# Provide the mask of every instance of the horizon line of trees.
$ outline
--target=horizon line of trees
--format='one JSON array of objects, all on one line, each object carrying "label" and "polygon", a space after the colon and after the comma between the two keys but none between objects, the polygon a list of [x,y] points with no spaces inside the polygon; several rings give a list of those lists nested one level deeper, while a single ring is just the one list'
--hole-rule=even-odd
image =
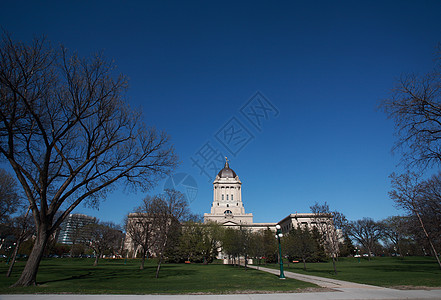
[{"label": "horizon line of trees", "polygon": [[[45,250],[45,255],[69,252],[71,256],[94,252],[96,258],[95,265],[104,254],[129,257],[123,248],[123,228],[126,235],[130,237],[135,249],[140,249],[141,270],[147,257],[157,256],[159,260],[157,270],[158,277],[161,262],[184,262],[211,263],[221,251],[233,264],[246,263],[248,259],[268,263],[275,262],[279,259],[273,231],[269,229],[259,232],[252,232],[246,229],[238,230],[223,227],[215,223],[202,224],[202,217],[191,214],[184,196],[179,191],[167,190],[162,194],[146,197],[134,213],[144,217],[139,217],[135,223],[126,221],[123,227],[110,222],[104,223],[97,220],[91,224],[76,229],[72,236],[73,245],[59,245],[52,239]],[[355,255],[355,247],[370,259],[371,255],[384,255],[399,256],[432,254],[437,257],[441,248],[440,227],[440,198],[437,191],[441,189],[441,175],[435,176],[425,181],[418,181],[416,175],[410,173],[406,176],[393,177],[393,188],[390,195],[397,205],[403,205],[403,195],[415,195],[411,202],[406,198],[407,216],[392,216],[377,222],[370,218],[349,221],[339,211],[330,211],[328,203],[311,205],[316,226],[309,228],[301,227],[293,228],[282,239],[283,256],[290,261],[302,261],[305,269],[307,262],[323,261],[332,258],[335,274],[338,257]],[[4,214],[0,232],[3,238],[6,234],[14,237],[15,255],[22,253],[19,249],[21,242],[28,255],[35,240],[35,229],[32,217],[22,209],[22,213],[14,217]],[[332,222],[319,222],[323,216],[332,216]],[[5,253],[4,238],[1,240],[0,253]],[[83,231],[89,232],[85,239]],[[8,179],[9,187],[14,188]]]}]

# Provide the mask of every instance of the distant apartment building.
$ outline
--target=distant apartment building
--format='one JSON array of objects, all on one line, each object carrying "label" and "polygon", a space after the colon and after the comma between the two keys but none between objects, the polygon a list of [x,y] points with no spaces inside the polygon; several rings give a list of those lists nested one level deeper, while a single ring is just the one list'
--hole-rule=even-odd
[{"label": "distant apartment building", "polygon": [[57,240],[58,243],[68,244],[72,244],[80,242],[88,239],[90,232],[88,231],[86,226],[96,222],[96,218],[82,214],[70,214],[64,221],[61,225],[59,234]]}]

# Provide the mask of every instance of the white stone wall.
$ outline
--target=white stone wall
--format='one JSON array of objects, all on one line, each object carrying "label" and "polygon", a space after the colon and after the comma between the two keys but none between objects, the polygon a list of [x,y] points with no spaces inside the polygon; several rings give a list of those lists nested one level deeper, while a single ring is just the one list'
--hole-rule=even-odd
[{"label": "white stone wall", "polygon": [[213,185],[213,200],[210,214],[204,214],[204,222],[213,221],[223,224],[230,221],[236,224],[253,224],[253,215],[250,213],[245,213],[244,205],[242,201],[241,190],[241,182],[238,176],[234,178],[222,178],[217,175]]}]

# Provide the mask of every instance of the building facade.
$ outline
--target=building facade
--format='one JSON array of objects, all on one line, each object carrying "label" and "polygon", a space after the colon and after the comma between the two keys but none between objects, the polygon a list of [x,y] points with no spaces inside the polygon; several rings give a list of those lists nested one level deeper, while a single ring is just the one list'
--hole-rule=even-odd
[{"label": "building facade", "polygon": [[96,222],[96,218],[82,214],[70,214],[63,222],[60,226],[60,231],[58,235],[57,241],[58,243],[69,244],[69,245],[86,240],[90,234],[85,226]]},{"label": "building facade", "polygon": [[285,233],[298,226],[316,226],[318,222],[330,222],[331,218],[327,217],[319,218],[311,213],[300,213],[290,214],[279,222],[259,223],[253,223],[253,213],[245,213],[244,203],[242,200],[242,183],[235,171],[231,169],[226,158],[224,169],[220,170],[213,183],[213,199],[211,207],[211,213],[204,213],[204,222],[216,222],[228,227],[243,229],[248,229],[254,232],[261,230],[270,229],[274,231],[277,224],[281,225],[282,232]]},{"label": "building facade", "polygon": [[213,183],[213,201],[211,206],[211,210],[210,214],[204,213],[204,222],[212,221],[220,223],[226,226],[236,226],[249,224],[253,223],[253,213],[245,213],[245,209],[242,200],[241,186],[242,184],[236,173],[229,167],[228,160],[226,160],[224,168],[220,170]]},{"label": "building facade", "polygon": [[[204,213],[204,223],[212,222],[216,222],[226,227],[256,232],[269,229],[276,232],[276,225],[280,224],[283,234],[287,233],[293,228],[306,226],[311,227],[315,226],[320,230],[321,226],[316,226],[324,223],[332,224],[332,217],[328,216],[319,217],[311,213],[300,213],[290,214],[279,222],[253,223],[253,213],[246,213],[244,203],[242,197],[242,183],[235,171],[230,168],[227,158],[225,164],[218,174],[213,183],[213,198],[210,213]],[[134,243],[130,235],[126,233],[125,247],[133,258],[141,248]],[[142,220],[148,220],[149,218],[146,214],[132,213],[128,215],[128,224],[134,224],[138,223]]]}]

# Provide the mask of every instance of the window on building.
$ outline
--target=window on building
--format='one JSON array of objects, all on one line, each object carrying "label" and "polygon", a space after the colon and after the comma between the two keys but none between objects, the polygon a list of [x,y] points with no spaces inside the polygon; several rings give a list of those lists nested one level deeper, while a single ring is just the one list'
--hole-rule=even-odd
[{"label": "window on building", "polygon": [[231,196],[231,200],[233,201],[234,200],[233,197],[233,193]]},{"label": "window on building", "polygon": [[229,204],[227,204],[227,207],[229,207]]},{"label": "window on building", "polygon": [[222,202],[224,199],[224,195],[222,195]]},{"label": "window on building", "polygon": [[228,193],[226,196],[226,200],[228,201]]},{"label": "window on building", "polygon": [[232,213],[232,211],[231,210],[228,210],[224,211],[224,214],[227,215],[231,215]]}]

